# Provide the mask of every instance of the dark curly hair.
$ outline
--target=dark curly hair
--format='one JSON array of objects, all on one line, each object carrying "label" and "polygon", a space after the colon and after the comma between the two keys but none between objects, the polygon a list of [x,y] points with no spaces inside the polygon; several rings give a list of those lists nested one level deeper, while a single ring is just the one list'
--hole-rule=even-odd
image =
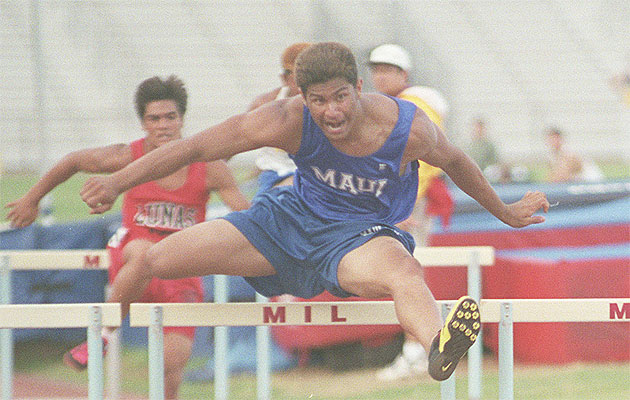
[{"label": "dark curly hair", "polygon": [[157,76],[144,80],[138,87],[135,94],[135,109],[140,119],[143,119],[146,109],[147,104],[154,101],[165,100],[172,100],[176,103],[179,114],[183,117],[186,111],[187,103],[187,93],[183,81],[174,75],[170,75],[167,79],[163,79]]}]

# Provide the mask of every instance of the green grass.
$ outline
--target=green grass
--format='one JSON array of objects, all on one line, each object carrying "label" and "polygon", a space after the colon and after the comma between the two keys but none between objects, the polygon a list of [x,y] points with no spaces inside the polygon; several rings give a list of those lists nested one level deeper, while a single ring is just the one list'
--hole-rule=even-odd
[{"label": "green grass", "polygon": [[621,162],[615,163],[603,163],[600,167],[602,170],[602,172],[607,179],[614,180],[621,180],[630,178],[630,167],[628,164]]},{"label": "green grass", "polygon": [[[56,221],[60,223],[97,217],[88,213],[89,209],[82,201],[79,194],[82,186],[89,175],[85,174],[77,174],[56,188],[51,193],[53,204],[53,215]],[[6,204],[18,198],[27,192],[32,185],[36,183],[38,177],[33,174],[6,173],[0,177],[0,222],[4,221],[7,213]],[[620,161],[613,162],[601,162],[599,165],[607,179],[614,180],[630,179],[630,165]],[[544,169],[541,165],[530,163],[528,168],[534,181],[541,181],[544,176]],[[247,179],[247,171],[234,171],[237,181],[242,182]],[[121,196],[110,212],[119,212],[121,205]],[[217,196],[213,196],[210,201],[218,203]],[[250,198],[254,193],[246,193]]]},{"label": "green grass", "polygon": [[[297,368],[290,371],[272,374],[272,398],[283,400],[376,400],[437,399],[441,396],[439,384],[426,377],[415,378],[393,383],[375,383],[373,369],[356,370],[345,372],[336,372],[313,368]],[[562,399],[580,399],[617,400],[630,398],[630,363],[611,363],[607,364],[575,364],[552,366],[516,366],[514,378],[515,399],[541,400]],[[53,379],[77,383],[87,387],[87,372],[77,373],[62,365],[61,358],[70,345],[52,342],[35,341],[17,343],[15,355],[15,373],[37,374]],[[148,359],[146,349],[124,347],[122,354],[123,393],[144,396],[148,395]],[[251,374],[240,374],[230,378],[230,399],[256,399],[256,377]],[[482,399],[498,399],[498,375],[496,361],[490,356],[485,356]],[[212,398],[214,391],[213,383],[194,383],[186,381],[181,386],[180,399]],[[457,398],[467,398],[467,382],[466,363],[458,368],[456,380]],[[187,368],[192,369],[205,364],[206,359],[192,358]]]}]

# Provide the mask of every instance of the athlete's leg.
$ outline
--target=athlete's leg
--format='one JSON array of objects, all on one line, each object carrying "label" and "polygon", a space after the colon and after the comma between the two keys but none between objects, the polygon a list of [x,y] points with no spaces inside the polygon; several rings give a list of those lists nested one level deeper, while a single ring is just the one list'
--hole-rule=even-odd
[{"label": "athlete's leg", "polygon": [[[118,264],[112,266],[115,275],[110,283],[110,292],[106,302],[121,303],[121,316],[123,319],[128,315],[130,304],[140,298],[151,281],[151,277],[144,262],[144,257],[153,242],[142,239],[130,240],[125,245],[120,256],[116,248],[111,254],[114,259],[121,257],[122,266],[116,271]],[[69,366],[77,370],[83,370],[87,367],[88,359],[87,344],[83,342],[64,354],[64,363]],[[112,334],[117,328],[105,326],[102,332],[104,338],[105,352],[107,343]]]},{"label": "athlete's leg", "polygon": [[253,245],[248,241],[244,235],[229,222],[223,219],[218,219],[198,224],[173,234],[153,245],[147,253],[146,260],[152,275],[164,279],[172,279],[219,274],[242,276],[249,277],[274,275],[275,271],[273,267]]},{"label": "athlete's leg", "polygon": [[128,315],[130,304],[140,298],[149,284],[152,278],[145,262],[145,256],[147,251],[154,243],[148,240],[142,239],[136,239],[128,242],[123,249],[122,255],[123,265],[116,275],[110,287],[110,291],[107,302],[121,303],[121,312],[123,320]]},{"label": "athlete's leg", "polygon": [[359,296],[371,298],[389,297],[393,298],[398,319],[404,331],[418,340],[428,352],[433,338],[443,324],[437,304],[432,294],[424,281],[420,264],[405,248],[398,240],[388,236],[378,236],[350,252],[343,257],[338,268],[338,278],[341,288]]},{"label": "athlete's leg", "polygon": [[[409,333],[405,332],[405,340],[400,353],[392,362],[383,368],[378,370],[376,375],[379,379],[388,381],[400,379],[415,375],[426,373],[428,362],[428,355],[421,343]],[[408,231],[413,237],[417,247],[427,247],[434,218],[426,213],[427,201],[427,196],[419,196],[417,200],[411,215],[413,219],[414,223],[400,229]]]},{"label": "athlete's leg", "polygon": [[364,297],[376,297],[389,296],[393,298],[398,319],[403,329],[418,340],[424,347],[428,355],[429,362],[428,367],[429,374],[435,379],[440,381],[448,378],[453,372],[460,359],[475,341],[480,327],[480,317],[477,303],[471,298],[467,296],[460,298],[447,317],[443,325],[436,301],[423,280],[420,265],[406,250],[401,243],[390,237],[381,236],[373,239],[347,254],[339,264],[338,275],[340,286],[347,291]]},{"label": "athlete's leg", "polygon": [[192,351],[193,342],[192,338],[178,332],[177,331],[165,333],[164,338],[164,379],[165,399],[178,399],[178,391],[183,378],[184,369],[191,355]]}]

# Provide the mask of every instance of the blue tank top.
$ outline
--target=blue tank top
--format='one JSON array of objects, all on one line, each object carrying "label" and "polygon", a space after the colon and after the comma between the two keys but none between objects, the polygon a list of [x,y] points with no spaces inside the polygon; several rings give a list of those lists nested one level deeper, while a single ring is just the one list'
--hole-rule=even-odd
[{"label": "blue tank top", "polygon": [[407,143],[410,129],[417,107],[409,101],[392,98],[398,105],[398,120],[394,128],[382,147],[370,155],[363,157],[349,156],[336,149],[329,141],[313,119],[308,108],[304,107],[302,138],[300,147],[296,154],[291,156],[298,167],[294,179],[294,187],[305,203],[314,213],[323,218],[334,220],[371,220],[392,225],[404,220],[410,215],[416,200],[418,184],[418,162],[414,161],[408,164],[400,176],[402,155]]}]

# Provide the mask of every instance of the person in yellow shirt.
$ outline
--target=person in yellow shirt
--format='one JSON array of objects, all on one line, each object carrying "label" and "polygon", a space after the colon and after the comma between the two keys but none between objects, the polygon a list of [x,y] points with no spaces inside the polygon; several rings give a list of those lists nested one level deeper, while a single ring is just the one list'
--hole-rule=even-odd
[{"label": "person in yellow shirt", "polygon": [[[370,51],[369,62],[371,76],[375,89],[387,95],[410,101],[423,110],[432,121],[442,129],[448,112],[448,103],[442,94],[436,89],[425,86],[415,86],[410,83],[409,74],[412,68],[412,62],[409,53],[401,46],[394,44],[383,44]],[[428,246],[430,233],[435,214],[441,215],[443,224],[447,224],[453,205],[449,191],[441,178],[442,170],[420,161],[418,173],[419,181],[417,202],[410,218],[398,226],[412,234],[417,246]],[[420,343],[407,335],[401,354],[391,364],[377,372],[377,378],[389,381],[425,373],[427,369],[427,355]]]}]

